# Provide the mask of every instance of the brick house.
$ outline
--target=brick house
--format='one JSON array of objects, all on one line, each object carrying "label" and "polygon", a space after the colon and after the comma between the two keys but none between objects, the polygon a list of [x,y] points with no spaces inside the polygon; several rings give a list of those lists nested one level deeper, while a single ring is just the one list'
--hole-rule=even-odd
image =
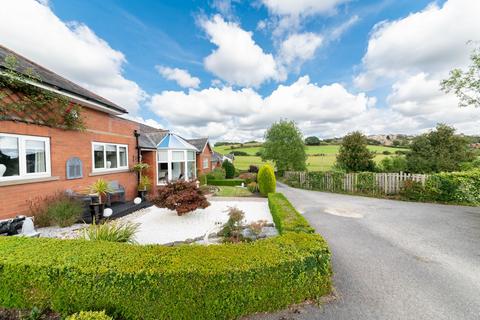
[{"label": "brick house", "polygon": [[211,151],[211,147],[199,149],[182,138],[168,131],[149,127],[136,122],[118,117],[127,113],[125,109],[81,87],[45,68],[0,45],[0,76],[6,77],[11,67],[6,64],[6,57],[14,56],[17,63],[15,71],[23,75],[28,70],[33,70],[37,76],[37,80],[27,84],[66,98],[79,110],[84,126],[84,130],[70,130],[61,125],[57,127],[31,120],[35,115],[12,113],[5,107],[8,103],[22,98],[22,93],[13,91],[9,87],[2,85],[0,91],[0,220],[20,214],[29,214],[29,201],[68,190],[80,193],[86,193],[90,185],[100,178],[110,181],[116,181],[125,188],[125,199],[130,202],[137,194],[137,175],[131,169],[134,164],[140,161],[150,164],[151,168],[147,173],[150,177],[154,187],[159,184],[178,179],[196,179],[196,168],[203,170],[211,170],[202,167],[201,162]]}]

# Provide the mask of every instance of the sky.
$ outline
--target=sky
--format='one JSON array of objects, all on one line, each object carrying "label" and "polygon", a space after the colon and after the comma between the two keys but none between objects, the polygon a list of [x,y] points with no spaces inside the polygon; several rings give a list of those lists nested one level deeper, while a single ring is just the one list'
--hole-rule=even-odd
[{"label": "sky", "polygon": [[367,134],[405,133],[415,134],[431,130],[438,122],[455,126],[459,132],[480,135],[480,108],[459,108],[457,98],[440,90],[440,81],[447,77],[451,69],[468,67],[471,52],[480,42],[480,0],[375,0],[181,0],[122,0],[3,0],[0,15],[0,44],[17,52],[127,109],[130,113],[125,117],[154,126],[169,129],[185,137],[209,137],[213,140],[242,141],[262,138],[266,129],[274,122],[283,119],[294,120],[306,136],[314,135],[324,138],[340,136],[357,129]]}]

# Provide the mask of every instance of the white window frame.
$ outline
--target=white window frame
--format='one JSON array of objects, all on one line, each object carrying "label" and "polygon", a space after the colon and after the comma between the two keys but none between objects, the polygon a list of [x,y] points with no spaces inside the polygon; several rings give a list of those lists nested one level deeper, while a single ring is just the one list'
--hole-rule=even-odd
[{"label": "white window frame", "polygon": [[[196,157],[195,151],[191,150],[177,149],[158,149],[156,156],[156,163],[157,167],[156,172],[156,184],[160,186],[165,184],[165,182],[159,182],[159,176],[158,163],[167,163],[168,167],[167,182],[172,181],[172,163],[184,163],[185,171],[184,180],[189,182],[188,175],[188,162],[193,163],[193,176],[189,181],[195,181],[197,177]],[[176,151],[184,152],[184,160],[173,160],[172,154]],[[158,161],[158,151],[167,151],[167,161]],[[192,152],[190,151],[194,152],[194,160],[188,160],[188,152]]]},{"label": "white window frame", "polygon": [[[127,170],[129,167],[129,154],[128,145],[124,144],[113,143],[103,142],[92,142],[91,150],[92,168],[92,173],[107,172],[122,170]],[[106,166],[107,162],[106,155],[106,145],[112,145],[116,146],[117,164],[117,168],[95,168],[95,157],[94,152],[95,146],[103,146],[104,165]],[[120,166],[120,147],[126,147],[126,166]]]},{"label": "white window frame", "polygon": [[[14,134],[0,133],[0,136],[10,137],[18,139],[19,165],[19,176],[7,176],[0,177],[0,182],[7,181],[22,180],[51,177],[51,166],[50,143],[50,137],[44,137],[24,135]],[[26,152],[26,140],[44,142],[45,146],[45,166],[46,171],[41,173],[27,173]]]},{"label": "white window frame", "polygon": [[210,167],[209,164],[210,163],[209,158],[206,157],[202,159],[202,163],[203,161],[202,165],[203,169],[208,169]]}]

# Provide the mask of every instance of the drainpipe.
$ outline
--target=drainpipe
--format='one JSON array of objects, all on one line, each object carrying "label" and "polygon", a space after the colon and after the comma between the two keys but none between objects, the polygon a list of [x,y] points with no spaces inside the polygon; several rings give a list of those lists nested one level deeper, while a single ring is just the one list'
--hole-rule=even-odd
[{"label": "drainpipe", "polygon": [[[134,130],[134,135],[136,140],[137,158],[137,162],[140,162],[140,155],[139,138],[140,135],[137,130]],[[140,172],[137,172],[137,183],[140,183]]]}]

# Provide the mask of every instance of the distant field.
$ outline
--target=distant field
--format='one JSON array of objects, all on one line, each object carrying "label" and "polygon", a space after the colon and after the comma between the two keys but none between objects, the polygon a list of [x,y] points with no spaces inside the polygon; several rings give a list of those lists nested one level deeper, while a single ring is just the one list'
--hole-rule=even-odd
[{"label": "distant field", "polygon": [[[327,171],[331,169],[335,162],[336,158],[336,154],[331,154],[324,156],[309,156],[307,162],[307,166],[308,170],[313,171]],[[261,158],[256,156],[235,156],[235,167],[241,170],[245,170],[249,168],[250,165],[255,165],[260,166],[266,162],[262,162]],[[376,155],[374,159],[377,163],[387,156],[383,155]]]},{"label": "distant field", "polygon": [[[306,151],[308,155],[321,154],[333,154],[333,155],[337,154],[340,147],[339,145],[325,145],[321,146],[307,146]],[[258,145],[250,147],[247,145],[243,146],[245,147],[232,149],[231,146],[224,146],[214,147],[215,151],[223,154],[227,154],[233,151],[242,151],[247,153],[251,155],[255,155],[262,148]],[[398,150],[406,150],[404,149],[391,147],[379,146],[368,146],[369,149],[378,153],[382,153],[384,151],[389,151],[393,153]]]}]

